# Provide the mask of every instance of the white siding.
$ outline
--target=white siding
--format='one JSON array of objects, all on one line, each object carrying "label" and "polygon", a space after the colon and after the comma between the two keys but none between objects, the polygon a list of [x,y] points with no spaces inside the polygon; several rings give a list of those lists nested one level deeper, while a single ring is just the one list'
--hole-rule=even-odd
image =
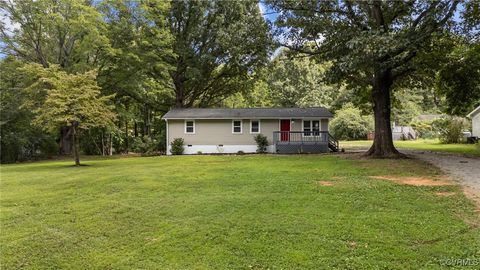
[{"label": "white siding", "polygon": [[472,136],[480,137],[480,113],[477,113],[472,119]]}]

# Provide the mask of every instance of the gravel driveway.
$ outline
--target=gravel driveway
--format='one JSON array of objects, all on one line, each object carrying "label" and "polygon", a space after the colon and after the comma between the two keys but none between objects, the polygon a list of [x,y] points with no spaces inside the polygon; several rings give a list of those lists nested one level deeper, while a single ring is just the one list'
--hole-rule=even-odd
[{"label": "gravel driveway", "polygon": [[445,153],[423,151],[401,150],[401,152],[411,155],[417,158],[428,162],[434,165],[450,175],[462,185],[472,192],[478,199],[480,196],[480,159],[464,157],[458,155]]}]

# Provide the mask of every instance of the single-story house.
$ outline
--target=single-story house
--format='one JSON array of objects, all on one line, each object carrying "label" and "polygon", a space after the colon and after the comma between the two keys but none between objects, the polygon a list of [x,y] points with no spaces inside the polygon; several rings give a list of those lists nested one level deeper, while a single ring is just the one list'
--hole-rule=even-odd
[{"label": "single-story house", "polygon": [[480,105],[466,116],[472,120],[472,132],[471,136],[475,137],[480,138]]},{"label": "single-story house", "polygon": [[211,153],[237,153],[241,151],[248,153],[256,152],[257,148],[254,136],[261,133],[267,137],[269,144],[266,152],[275,153],[318,153],[332,151],[338,151],[338,143],[328,132],[329,121],[333,116],[326,108],[317,107],[315,108],[248,108],[238,109],[220,108],[216,109],[198,108],[178,108],[172,109],[163,116],[167,127],[166,141],[167,145],[167,154],[170,154],[170,144],[176,138],[184,138],[184,154]]}]

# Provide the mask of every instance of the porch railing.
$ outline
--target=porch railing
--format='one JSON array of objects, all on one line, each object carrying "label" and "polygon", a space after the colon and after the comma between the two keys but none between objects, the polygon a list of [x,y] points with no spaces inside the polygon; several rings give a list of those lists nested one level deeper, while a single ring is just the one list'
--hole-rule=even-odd
[{"label": "porch railing", "polygon": [[335,152],[339,150],[339,145],[337,140],[327,131],[273,131],[273,144],[299,144],[306,143],[304,144],[321,142],[328,143],[328,147]]},{"label": "porch railing", "polygon": [[329,135],[327,131],[273,131],[273,139],[274,143],[281,142],[329,142]]}]

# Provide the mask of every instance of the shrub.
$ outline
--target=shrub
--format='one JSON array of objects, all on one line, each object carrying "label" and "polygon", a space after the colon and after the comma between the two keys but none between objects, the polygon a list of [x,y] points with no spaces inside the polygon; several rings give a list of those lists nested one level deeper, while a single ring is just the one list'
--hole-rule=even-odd
[{"label": "shrub", "polygon": [[438,138],[438,133],[434,128],[433,121],[419,121],[415,120],[410,123],[410,125],[417,133],[419,138],[427,139]]},{"label": "shrub", "polygon": [[201,151],[197,151],[197,155],[202,155],[204,153]]},{"label": "shrub", "polygon": [[257,152],[260,153],[265,153],[267,149],[268,144],[269,146],[268,140],[266,136],[262,134],[257,134],[259,135],[254,136],[254,139],[257,144]]},{"label": "shrub", "polygon": [[159,143],[157,139],[156,138],[144,137],[135,137],[133,139],[131,148],[133,152],[139,153],[147,155],[151,155],[159,151]]},{"label": "shrub", "polygon": [[450,118],[438,119],[433,122],[434,129],[438,132],[439,138],[442,143],[460,143],[463,138],[463,131],[466,124],[463,118],[458,118],[448,117]]},{"label": "shrub", "polygon": [[362,116],[361,110],[355,107],[351,104],[347,104],[341,109],[336,112],[336,115],[330,123],[330,130],[335,138],[339,140],[352,140],[367,139],[367,133],[373,129],[373,122],[371,118],[366,116]]},{"label": "shrub", "polygon": [[170,146],[171,146],[170,152],[174,155],[182,155],[184,152],[184,139],[182,138],[176,138],[171,142]]}]

